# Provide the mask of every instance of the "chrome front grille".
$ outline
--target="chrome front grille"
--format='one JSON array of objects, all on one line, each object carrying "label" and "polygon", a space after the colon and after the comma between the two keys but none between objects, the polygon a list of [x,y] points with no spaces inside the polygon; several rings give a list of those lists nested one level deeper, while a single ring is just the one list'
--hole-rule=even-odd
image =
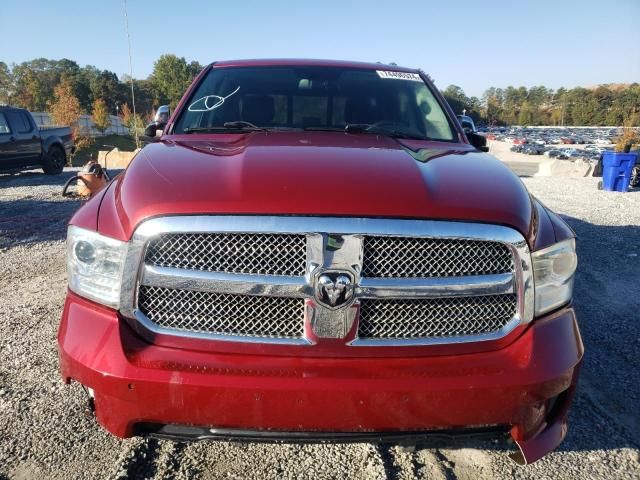
[{"label": "chrome front grille", "polygon": [[360,319],[358,334],[359,338],[382,338],[405,339],[445,337],[485,334],[501,330],[516,314],[517,298],[514,294],[469,297],[458,297],[427,299],[393,300],[381,299],[363,299],[360,304]]},{"label": "chrome front grille", "polygon": [[146,264],[157,266],[218,272],[245,274],[289,276],[304,275],[306,264],[306,239],[305,235],[280,234],[221,233],[182,233],[162,235],[150,242],[146,254]]},{"label": "chrome front grille", "polygon": [[303,333],[304,300],[298,299],[258,296],[232,295],[167,288],[141,286],[139,290],[139,308],[152,322],[160,327],[186,332],[209,333],[213,334],[273,338],[301,338]]},{"label": "chrome front grille", "polygon": [[[155,343],[171,345],[176,337],[195,336],[199,339],[272,344],[313,345],[325,339],[342,339],[347,347],[472,342],[498,339],[533,318],[533,286],[531,260],[526,240],[517,231],[503,226],[454,222],[309,217],[185,216],[157,218],[143,223],[133,235],[123,278],[121,312],[143,336]],[[330,284],[339,278],[350,283],[348,295]],[[344,303],[329,303],[331,287]]]},{"label": "chrome front grille", "polygon": [[420,278],[486,275],[512,272],[514,268],[512,254],[506,245],[498,242],[461,239],[427,238],[384,236],[365,236],[364,241],[362,276],[374,278]]}]

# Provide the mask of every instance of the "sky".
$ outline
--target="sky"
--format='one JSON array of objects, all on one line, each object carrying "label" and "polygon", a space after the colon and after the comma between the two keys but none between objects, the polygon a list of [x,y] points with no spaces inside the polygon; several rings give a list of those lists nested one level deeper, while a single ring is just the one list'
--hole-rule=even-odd
[{"label": "sky", "polygon": [[[462,87],[467,95],[480,96],[487,87],[544,85],[552,88],[640,82],[640,0],[422,0],[352,1],[348,0],[290,1],[215,0],[205,1],[179,0],[126,0],[133,57],[133,77],[146,78],[152,71],[154,62],[161,54],[170,53],[206,64],[216,60],[251,58],[321,58],[383,62],[424,69],[442,90],[451,83]],[[79,63],[113,71],[120,76],[130,71],[124,16],[124,0],[0,0],[0,60],[10,64],[41,57],[53,59],[68,58]]]}]

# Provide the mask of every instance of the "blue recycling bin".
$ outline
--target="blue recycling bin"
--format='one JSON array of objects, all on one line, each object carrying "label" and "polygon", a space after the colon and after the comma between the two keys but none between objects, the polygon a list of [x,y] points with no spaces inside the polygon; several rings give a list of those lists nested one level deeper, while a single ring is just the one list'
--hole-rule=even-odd
[{"label": "blue recycling bin", "polygon": [[603,153],[603,190],[612,191],[625,192],[629,189],[631,175],[633,168],[636,163],[638,155],[637,153],[620,153],[607,151]]}]

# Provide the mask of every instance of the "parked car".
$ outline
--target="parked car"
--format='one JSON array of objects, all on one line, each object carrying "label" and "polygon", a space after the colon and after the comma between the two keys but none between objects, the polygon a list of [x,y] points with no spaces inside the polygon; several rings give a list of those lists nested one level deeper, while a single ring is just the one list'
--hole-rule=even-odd
[{"label": "parked car", "polygon": [[543,154],[551,158],[565,159],[569,159],[569,155],[560,150],[554,149],[543,152],[545,153]]},{"label": "parked car", "polygon": [[58,174],[62,171],[69,155],[73,153],[74,149],[70,127],[38,127],[28,110],[0,105],[0,171],[14,170],[37,167],[41,167],[46,174]]},{"label": "parked car", "polygon": [[530,155],[542,155],[545,151],[545,147],[539,144],[535,143],[530,143],[525,145],[524,146],[523,144],[521,152]]},{"label": "parked car", "polygon": [[422,71],[390,65],[314,60],[218,61],[202,69],[167,122],[155,121],[144,131],[150,142],[124,171],[71,218],[67,239],[69,286],[58,335],[62,379],[84,384],[99,423],[116,436],[151,435],[176,439],[223,439],[277,441],[445,442],[449,439],[513,439],[520,448],[511,458],[520,463],[534,462],[562,442],[584,351],[571,299],[576,261],[574,233],[565,222],[533,197],[506,165],[486,153],[486,138],[463,131],[439,91]]}]

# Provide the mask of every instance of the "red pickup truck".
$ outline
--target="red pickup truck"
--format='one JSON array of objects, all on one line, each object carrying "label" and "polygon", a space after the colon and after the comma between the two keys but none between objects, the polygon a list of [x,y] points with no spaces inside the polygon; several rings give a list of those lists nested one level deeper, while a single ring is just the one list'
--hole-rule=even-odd
[{"label": "red pickup truck", "polygon": [[392,65],[310,60],[217,61],[201,71],[167,122],[150,126],[163,132],[141,151],[126,170],[74,215],[68,230],[68,291],[58,335],[62,377],[84,385],[101,426],[119,437],[146,435],[178,439],[224,439],[287,442],[410,442],[424,445],[458,443],[471,439],[513,440],[518,447],[511,456],[519,463],[531,463],[556,447],[566,435],[568,410],[575,392],[583,347],[571,302],[576,260],[574,233],[561,219],[530,195],[515,174],[486,152],[484,139],[470,131],[466,136],[448,105],[424,72]]}]

